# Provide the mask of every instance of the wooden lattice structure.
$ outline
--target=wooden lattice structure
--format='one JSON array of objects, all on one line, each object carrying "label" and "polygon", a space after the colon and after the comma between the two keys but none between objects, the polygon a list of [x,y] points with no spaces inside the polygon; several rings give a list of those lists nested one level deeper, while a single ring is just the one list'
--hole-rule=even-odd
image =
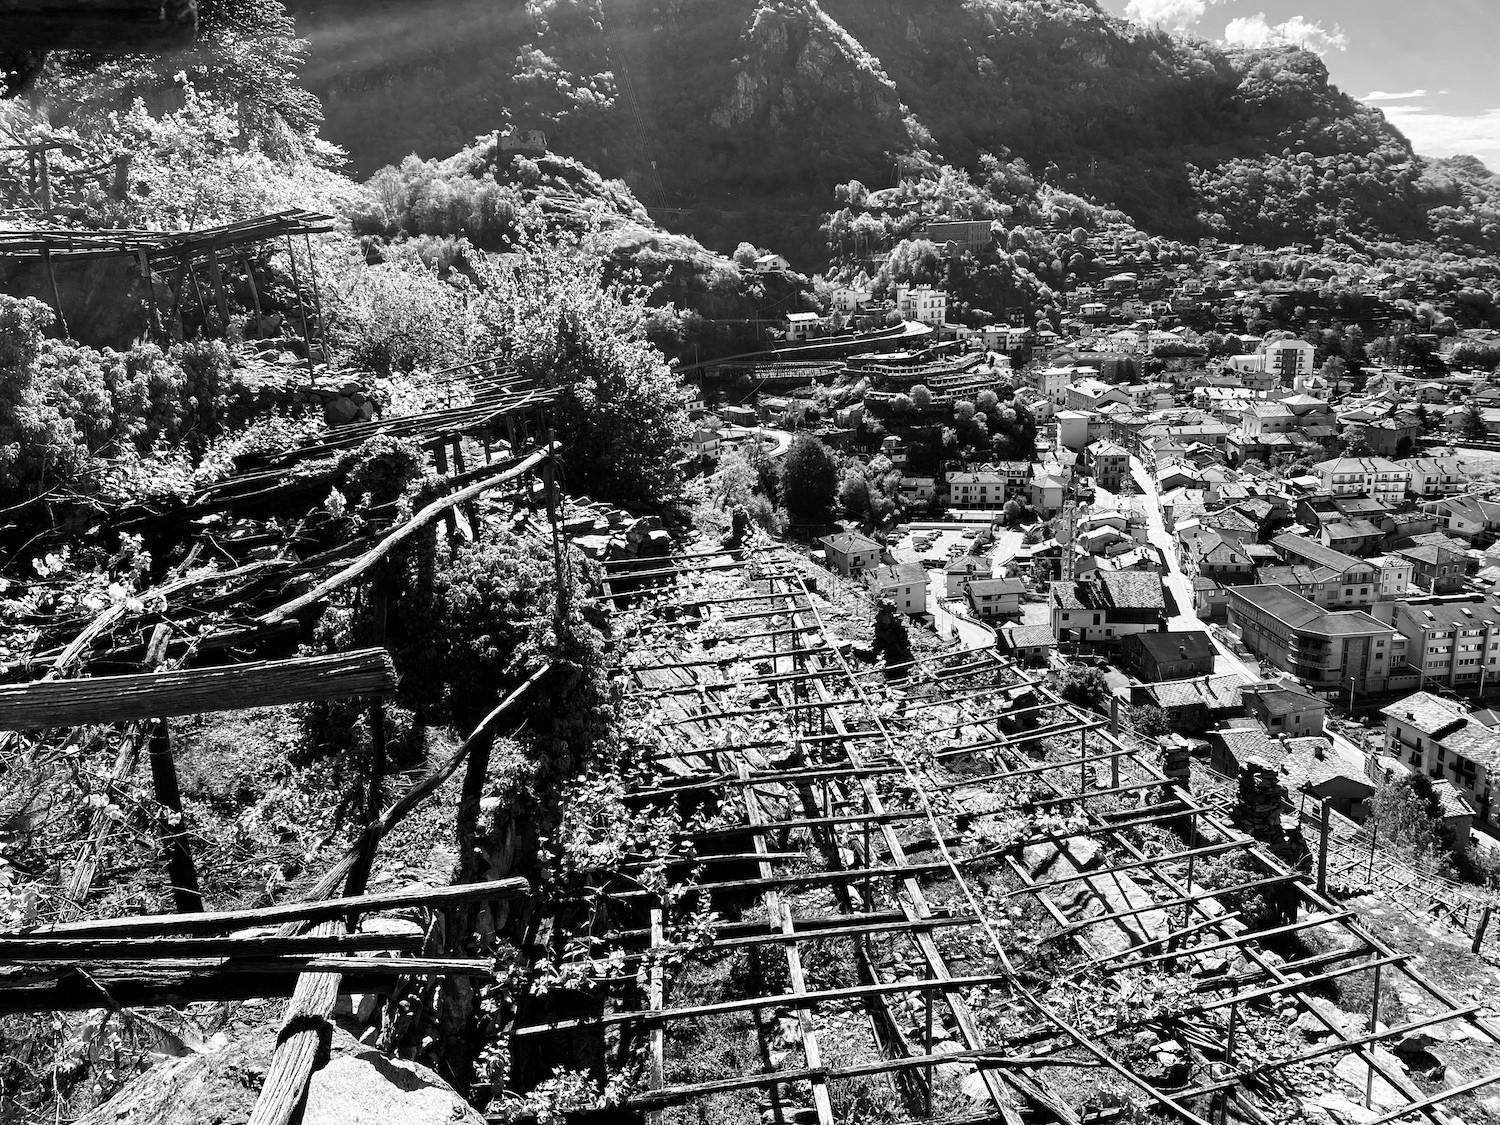
[{"label": "wooden lattice structure", "polygon": [[[233,273],[243,278],[257,319],[263,311],[255,257],[262,246],[282,241],[288,257],[302,338],[310,363],[314,342],[326,352],[326,332],[318,281],[309,242],[311,235],[333,230],[333,217],[294,208],[218,226],[187,231],[57,229],[49,227],[0,231],[0,260],[39,261],[47,278],[61,333],[67,336],[67,322],[56,276],[56,265],[103,259],[124,259],[136,265],[146,285],[146,304],[151,334],[160,341],[185,338],[184,308],[191,302],[196,305],[206,328],[216,316],[220,336],[227,329],[231,316],[229,288]],[[41,149],[41,195],[48,210],[46,148],[55,146],[28,146]],[[301,278],[294,239],[301,239],[309,277]],[[158,293],[157,276],[163,277],[165,293]]]},{"label": "wooden lattice structure", "polygon": [[[368,598],[383,597],[371,577],[402,541],[442,522],[450,538],[478,539],[485,531],[481,502],[546,510],[538,535],[557,536],[556,443],[551,440],[554,391],[519,379],[505,366],[488,361],[443,372],[433,381],[446,404],[431,411],[327,430],[311,443],[265,454],[179,509],[120,513],[94,530],[105,539],[128,528],[189,544],[184,560],[137,600],[119,600],[89,618],[47,621],[30,660],[13,666],[0,690],[0,746],[13,751],[17,738],[81,740],[88,730],[108,729],[119,748],[105,785],[125,784],[144,760],[149,763],[159,851],[175,913],[142,917],[82,918],[113,821],[99,812],[66,871],[66,884],[47,909],[48,924],[20,933],[0,933],[0,1014],[145,1007],[260,997],[288,998],[283,1030],[253,1117],[256,1125],[286,1125],[300,1103],[317,1056],[320,1033],[340,992],[386,993],[433,974],[492,980],[495,966],[489,959],[433,955],[426,940],[354,931],[360,914],[413,906],[435,910],[526,895],[529,885],[518,877],[373,895],[366,888],[377,848],[397,823],[459,770],[474,747],[485,745],[513,707],[550,669],[543,667],[508,695],[455,751],[390,801],[383,697],[395,690],[395,672],[377,634],[364,649],[322,656],[285,656],[335,593],[369,582]],[[362,832],[295,902],[245,910],[213,910],[204,902],[184,817],[167,717],[350,698],[366,699],[370,745]],[[317,553],[300,555],[277,521],[320,508],[336,475],[338,455],[380,435],[408,439],[430,456],[441,480],[429,503],[412,514],[386,503],[363,511],[365,530]],[[225,517],[260,530],[233,540],[217,531]],[[240,930],[274,924],[275,932],[247,938]]]},{"label": "wooden lattice structure", "polygon": [[[1453,1120],[1456,1107],[1500,1077],[1500,1031],[1471,1000],[1449,994],[1314,887],[1288,848],[1276,850],[1233,827],[1221,806],[1190,793],[1185,762],[1123,740],[1102,716],[1079,710],[993,652],[956,652],[891,671],[859,668],[805,567],[785,554],[756,549],[608,565],[612,601],[649,609],[644,646],[624,657],[620,671],[629,698],[661,736],[651,772],[628,797],[635,807],[698,812],[677,838],[675,872],[698,878],[668,892],[644,865],[553,909],[532,963],[577,969],[580,947],[597,992],[591,1004],[545,993],[514,1029],[513,1055],[524,1067],[628,1065],[644,1049],[645,1076],[623,1107],[650,1115],[690,1106],[686,1120],[867,1121],[850,1091],[875,1080],[881,1108],[910,1121],[1016,1122],[1037,1117],[1073,1124],[1126,1117],[1128,1101],[1159,1117],[1198,1123],[1281,1119],[1313,1067],[1340,1063],[1358,1075],[1348,1094],[1367,1121]],[[1446,1082],[1406,1070],[1389,1048],[1439,1029],[1487,1045],[1491,1072]],[[1325,1001],[1331,989],[1367,987],[1368,1016],[1351,1024]],[[731,1064],[715,1035],[735,1020],[756,1061]],[[1421,997],[1423,1014],[1394,1017],[1381,1003],[1392,994]],[[707,942],[684,919],[706,908],[721,917]],[[839,962],[843,978],[812,979]]]}]

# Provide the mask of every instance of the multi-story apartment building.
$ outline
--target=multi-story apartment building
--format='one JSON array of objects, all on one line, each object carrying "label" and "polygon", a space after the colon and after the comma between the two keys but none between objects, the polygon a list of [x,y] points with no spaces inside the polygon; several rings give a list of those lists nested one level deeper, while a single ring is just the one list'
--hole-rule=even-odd
[{"label": "multi-story apartment building", "polygon": [[1500,732],[1483,722],[1460,703],[1421,690],[1381,710],[1386,719],[1385,754],[1414,770],[1420,770],[1435,779],[1450,781],[1484,821],[1493,822],[1496,810],[1493,799],[1493,776],[1500,767]]},{"label": "multi-story apartment building", "polygon": [[1395,507],[1404,500],[1411,478],[1411,470],[1402,464],[1383,457],[1342,457],[1326,460],[1313,466],[1313,472],[1320,478],[1323,489],[1336,495],[1353,495],[1364,494]]},{"label": "multi-story apartment building", "polygon": [[1421,499],[1434,499],[1463,493],[1470,481],[1464,463],[1460,458],[1411,458],[1398,463],[1410,472],[1409,491]]},{"label": "multi-story apartment building", "polygon": [[1419,687],[1438,685],[1482,693],[1490,690],[1500,669],[1500,597],[1475,595],[1455,598],[1425,598],[1385,603],[1375,608],[1378,617],[1389,622],[1406,640],[1407,659],[1419,675]]},{"label": "multi-story apartment building", "polygon": [[1330,611],[1311,602],[1284,586],[1234,586],[1227,590],[1228,622],[1252,653],[1315,689],[1334,691],[1350,689],[1364,694],[1387,691],[1393,671],[1405,662],[1406,640],[1396,629],[1359,610]]},{"label": "multi-story apartment building", "polygon": [[951,508],[976,509],[998,508],[1012,498],[1026,497],[1032,474],[1031,463],[1018,461],[970,465],[964,469],[947,473],[948,503]]}]

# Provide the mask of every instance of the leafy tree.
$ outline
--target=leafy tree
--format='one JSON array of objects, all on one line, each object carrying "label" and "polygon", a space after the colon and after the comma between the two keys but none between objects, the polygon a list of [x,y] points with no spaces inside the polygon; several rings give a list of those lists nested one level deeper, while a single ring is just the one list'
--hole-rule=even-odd
[{"label": "leafy tree", "polygon": [[1478,404],[1471,402],[1466,409],[1461,420],[1460,433],[1465,440],[1476,442],[1482,442],[1488,440],[1488,432],[1482,411]]},{"label": "leafy tree", "polygon": [[1430,870],[1439,864],[1442,852],[1441,827],[1441,805],[1433,792],[1430,779],[1419,773],[1384,781],[1370,801],[1370,824],[1378,839],[1385,841],[1417,866]]},{"label": "leafy tree", "polygon": [[840,485],[840,471],[837,461],[822,442],[808,434],[800,433],[793,438],[791,446],[782,460],[780,490],[782,504],[794,519],[810,523],[826,521],[837,501]]},{"label": "leafy tree", "polygon": [[306,59],[308,43],[296,35],[295,23],[280,0],[200,0],[200,36],[193,48],[173,54],[102,59],[88,54],[63,53],[52,64],[38,89],[73,121],[107,127],[107,115],[140,99],[149,106],[158,106],[180,95],[183,77],[199,87],[202,95],[231,110],[243,137],[276,160],[333,156],[333,151],[317,140],[323,114],[318,99],[301,85],[296,71]]},{"label": "leafy tree", "polygon": [[731,510],[738,506],[748,506],[759,482],[758,474],[747,458],[739,452],[732,452],[722,457],[710,481],[711,492],[715,499],[715,507],[725,510]]},{"label": "leafy tree", "polygon": [[987,389],[980,392],[975,398],[975,406],[978,411],[984,413],[988,418],[993,418],[999,406],[999,399],[995,392]]},{"label": "leafy tree", "polygon": [[932,404],[932,392],[926,385],[919,383],[912,386],[910,398],[918,409],[927,410]]},{"label": "leafy tree", "polygon": [[526,249],[511,266],[486,262],[477,269],[483,288],[470,305],[472,347],[475,357],[502,354],[511,360],[521,374],[560,391],[557,437],[565,451],[567,484],[571,487],[620,504],[655,504],[671,496],[680,482],[675,462],[691,429],[686,414],[686,392],[661,357],[644,339],[642,298],[603,283],[600,261],[581,242],[564,241],[555,247],[543,244]]},{"label": "leafy tree", "polygon": [[839,489],[839,502],[847,516],[856,519],[863,519],[871,515],[871,490],[870,483],[863,474],[856,469],[851,468],[845,474]]},{"label": "leafy tree", "polygon": [[1162,708],[1148,704],[1130,706],[1127,710],[1127,721],[1140,734],[1147,737],[1160,737],[1171,733],[1173,729],[1169,716]]}]

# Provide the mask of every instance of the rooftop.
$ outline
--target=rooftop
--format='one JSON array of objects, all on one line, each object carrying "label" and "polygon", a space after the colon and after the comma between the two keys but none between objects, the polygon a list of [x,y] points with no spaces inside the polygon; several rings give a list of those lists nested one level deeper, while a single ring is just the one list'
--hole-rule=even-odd
[{"label": "rooftop", "polygon": [[1389,626],[1383,625],[1368,614],[1356,610],[1327,611],[1285,587],[1278,585],[1257,585],[1232,588],[1229,592],[1231,605],[1238,599],[1278,620],[1292,630],[1326,636],[1351,636],[1387,634],[1395,631]]},{"label": "rooftop", "polygon": [[1155,705],[1165,709],[1203,705],[1213,709],[1227,709],[1241,706],[1244,681],[1240,675],[1198,676],[1190,679],[1142,685],[1141,689]]},{"label": "rooftop", "polygon": [[1365,561],[1303,536],[1290,532],[1283,532],[1273,538],[1272,543],[1281,553],[1321,566],[1328,567],[1341,574],[1355,566],[1366,565]]},{"label": "rooftop", "polygon": [[1405,619],[1424,629],[1479,629],[1489,625],[1500,625],[1500,601],[1491,595],[1483,598],[1467,597],[1449,601],[1396,602],[1395,607],[1398,622]]},{"label": "rooftop", "polygon": [[1382,709],[1380,713],[1387,717],[1412,726],[1423,733],[1432,736],[1457,727],[1467,719],[1466,711],[1462,704],[1425,691],[1420,691]]}]

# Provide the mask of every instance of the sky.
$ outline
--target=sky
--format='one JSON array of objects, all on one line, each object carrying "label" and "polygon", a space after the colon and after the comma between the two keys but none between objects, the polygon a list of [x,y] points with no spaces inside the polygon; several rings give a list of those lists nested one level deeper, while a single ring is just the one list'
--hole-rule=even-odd
[{"label": "sky", "polygon": [[1424,156],[1444,156],[1466,153],[1481,157],[1493,170],[1500,171],[1500,75],[1493,62],[1500,51],[1500,0],[1099,0],[1107,11],[1144,23],[1162,25],[1233,45],[1256,46],[1292,40],[1321,54],[1335,83],[1349,94],[1381,109]]}]

